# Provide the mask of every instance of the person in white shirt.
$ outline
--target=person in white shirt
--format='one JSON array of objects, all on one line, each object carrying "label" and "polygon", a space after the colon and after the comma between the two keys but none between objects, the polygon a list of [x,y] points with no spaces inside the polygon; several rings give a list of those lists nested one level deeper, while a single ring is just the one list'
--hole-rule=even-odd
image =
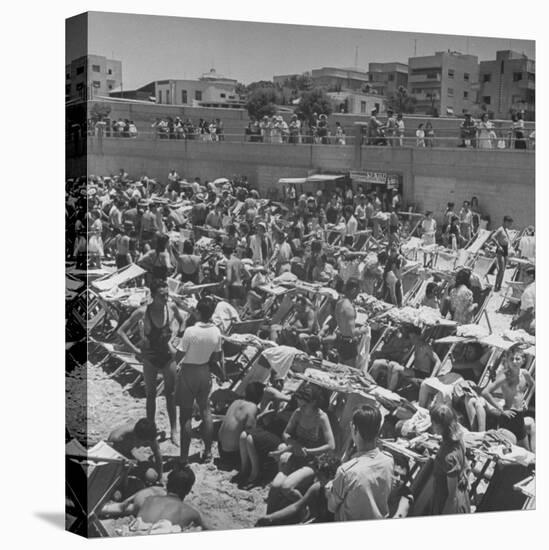
[{"label": "person in white shirt", "polygon": [[353,212],[353,206],[347,205],[344,210],[345,228],[345,236],[355,236],[358,230],[358,222]]},{"label": "person in white shirt", "polygon": [[384,453],[377,448],[377,440],[382,426],[382,416],[378,406],[364,405],[354,412],[351,424],[351,431],[352,441],[356,447],[356,452],[347,460],[343,457],[343,463],[338,469],[332,484],[327,486],[328,498],[328,509],[335,514],[335,521],[345,521],[375,519],[381,519],[389,517],[389,496],[391,491],[394,462],[392,457]]},{"label": "person in white shirt", "polygon": [[211,448],[213,433],[213,424],[209,401],[209,396],[211,385],[210,366],[219,363],[221,368],[221,375],[225,380],[225,370],[222,349],[222,337],[219,328],[212,323],[211,319],[215,309],[215,304],[212,298],[204,297],[199,300],[196,309],[199,320],[196,324],[186,329],[178,345],[175,360],[178,365],[178,376],[176,390],[176,397],[180,410],[181,443],[180,454],[182,462],[187,462],[191,438],[191,424],[194,402],[197,402],[202,420],[202,436],[204,444],[204,451],[202,457],[203,462],[211,461]]}]

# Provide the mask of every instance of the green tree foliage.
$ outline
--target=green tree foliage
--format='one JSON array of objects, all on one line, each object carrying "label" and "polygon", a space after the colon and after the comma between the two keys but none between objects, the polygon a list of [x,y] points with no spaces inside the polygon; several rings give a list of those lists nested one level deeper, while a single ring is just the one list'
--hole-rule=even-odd
[{"label": "green tree foliage", "polygon": [[409,95],[408,91],[404,86],[399,86],[398,90],[389,98],[387,104],[387,108],[391,109],[397,113],[414,113],[415,109],[416,99]]},{"label": "green tree foliage", "polygon": [[306,91],[301,94],[300,101],[295,111],[299,118],[307,120],[311,119],[314,113],[318,115],[322,114],[329,115],[332,113],[333,107],[330,99],[322,89],[317,88],[310,91]]},{"label": "green tree foliage", "polygon": [[275,114],[276,110],[276,106],[280,101],[280,96],[272,87],[269,88],[256,88],[248,97],[246,108],[250,117],[257,119],[259,119],[265,116],[271,116]]}]

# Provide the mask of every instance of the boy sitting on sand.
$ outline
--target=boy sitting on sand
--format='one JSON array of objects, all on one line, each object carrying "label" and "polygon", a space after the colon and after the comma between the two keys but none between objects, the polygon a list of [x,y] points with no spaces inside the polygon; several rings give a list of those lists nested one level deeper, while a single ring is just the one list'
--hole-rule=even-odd
[{"label": "boy sitting on sand", "polygon": [[226,413],[218,434],[218,449],[221,461],[225,465],[233,469],[240,469],[240,436],[243,431],[248,431],[255,427],[258,410],[258,405],[262,402],[265,387],[262,383],[256,382],[252,382],[245,387],[245,399],[237,399],[230,406]]},{"label": "boy sitting on sand", "polygon": [[136,458],[133,453],[134,450],[141,447],[148,447],[153,451],[154,463],[157,475],[157,479],[161,479],[163,471],[162,458],[157,438],[156,426],[146,418],[142,418],[136,422],[129,422],[114,429],[110,434],[107,441],[115,450],[130,459]]},{"label": "boy sitting on sand", "polygon": [[150,487],[139,491],[121,503],[111,503],[104,506],[101,513],[101,517],[121,517],[133,515],[143,523],[153,525],[161,521],[168,521],[174,526],[184,529],[192,525],[201,527],[205,531],[206,527],[198,510],[183,501],[189,493],[195,481],[195,474],[189,466],[185,465],[171,471],[167,479],[167,488],[158,487]]}]

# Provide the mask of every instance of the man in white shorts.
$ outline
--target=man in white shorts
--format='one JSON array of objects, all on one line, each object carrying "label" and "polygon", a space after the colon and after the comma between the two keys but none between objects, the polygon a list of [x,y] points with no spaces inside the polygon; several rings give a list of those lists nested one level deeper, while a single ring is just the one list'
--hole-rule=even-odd
[{"label": "man in white shorts", "polygon": [[181,444],[181,462],[187,462],[191,438],[191,424],[194,402],[197,402],[202,420],[202,436],[204,443],[203,461],[211,460],[211,448],[213,432],[213,426],[209,400],[211,385],[210,366],[218,362],[221,366],[222,377],[226,378],[222,350],[222,338],[220,330],[210,321],[215,308],[215,303],[210,297],[203,297],[198,303],[196,308],[199,321],[186,329],[179,344],[176,359],[178,366],[178,376],[176,388],[176,397],[180,410]]}]

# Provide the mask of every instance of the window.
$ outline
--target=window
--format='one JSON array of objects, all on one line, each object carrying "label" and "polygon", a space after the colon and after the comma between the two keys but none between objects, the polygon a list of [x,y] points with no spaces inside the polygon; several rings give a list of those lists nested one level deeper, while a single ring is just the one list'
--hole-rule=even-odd
[{"label": "window", "polygon": [[483,82],[491,82],[491,73],[488,73],[483,75]]},{"label": "window", "polygon": [[448,77],[453,79],[454,77],[455,71],[452,69],[448,69]]},{"label": "window", "polygon": [[464,73],[464,81],[469,81],[470,79],[470,74],[468,73]]},{"label": "window", "polygon": [[468,91],[464,91],[463,93],[463,97],[464,99],[468,99],[468,95],[469,95]]},{"label": "window", "polygon": [[521,81],[522,79],[522,73],[520,72],[514,72],[513,75],[513,80],[514,82]]},{"label": "window", "polygon": [[158,103],[162,104],[162,90],[159,90],[158,95]]},{"label": "window", "polygon": [[70,73],[66,73],[66,80],[70,80]]},{"label": "window", "polygon": [[69,84],[67,85],[66,86],[66,95],[70,95],[71,91],[71,85]]},{"label": "window", "polygon": [[92,71],[95,72],[100,72],[101,70],[100,65],[92,65]]},{"label": "window", "polygon": [[531,81],[535,81],[535,73],[528,73],[528,80]]},{"label": "window", "polygon": [[233,95],[229,96],[230,101],[231,100],[234,100],[236,98],[234,97],[236,96]]},{"label": "window", "polygon": [[108,69],[107,73],[109,74],[107,75],[111,75],[113,74],[112,69]]},{"label": "window", "polygon": [[114,89],[113,88],[113,87],[110,83],[108,86],[109,91],[110,90]]},{"label": "window", "polygon": [[388,81],[390,81],[391,82],[395,80],[395,75],[393,74],[389,74],[388,77]]},{"label": "window", "polygon": [[426,76],[427,79],[436,79],[438,77],[438,73],[434,72],[429,72],[431,73],[427,73]]},{"label": "window", "polygon": [[447,93],[448,97],[453,97],[454,93],[454,92],[453,88],[448,88]]},{"label": "window", "polygon": [[366,103],[365,101],[361,101],[360,106],[360,111],[361,113],[365,113],[366,111]]},{"label": "window", "polygon": [[170,104],[170,91],[168,90],[166,90],[166,103],[169,104]]},{"label": "window", "polygon": [[182,104],[187,104],[188,101],[187,96],[187,90],[182,90],[181,93],[181,100]]},{"label": "window", "polygon": [[101,86],[101,82],[99,81],[93,81],[92,85],[93,85],[94,88],[100,88]]},{"label": "window", "polygon": [[76,74],[79,75],[84,73],[84,68],[83,66],[76,68]]},{"label": "window", "polygon": [[226,94],[225,93],[221,93],[220,96],[222,98],[226,98]]},{"label": "window", "polygon": [[512,98],[512,103],[516,104],[517,103],[523,103],[525,102],[523,97],[520,95],[513,95]]},{"label": "window", "polygon": [[195,100],[197,101],[201,101],[202,99],[202,91],[200,90],[195,90]]},{"label": "window", "polygon": [[482,98],[482,102],[487,105],[490,105],[491,103],[491,96],[485,96]]}]

